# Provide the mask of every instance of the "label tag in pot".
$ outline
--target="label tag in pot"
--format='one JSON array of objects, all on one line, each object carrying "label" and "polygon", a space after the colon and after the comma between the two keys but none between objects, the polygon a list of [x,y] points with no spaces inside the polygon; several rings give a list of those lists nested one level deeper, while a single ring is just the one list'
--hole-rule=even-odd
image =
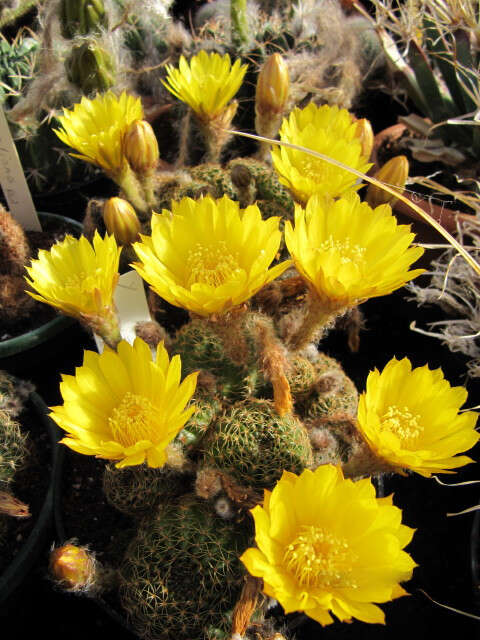
[{"label": "label tag in pot", "polygon": [[[135,331],[135,327],[138,322],[151,321],[150,313],[145,292],[143,280],[136,271],[132,270],[121,275],[114,295],[114,300],[118,313],[122,338],[132,344],[136,336]],[[94,337],[99,353],[103,351],[104,343],[102,339],[95,334]]]},{"label": "label tag in pot", "polygon": [[9,208],[10,213],[25,230],[41,231],[41,226],[38,217],[27,183],[9,127],[5,114],[0,106],[0,184]]}]

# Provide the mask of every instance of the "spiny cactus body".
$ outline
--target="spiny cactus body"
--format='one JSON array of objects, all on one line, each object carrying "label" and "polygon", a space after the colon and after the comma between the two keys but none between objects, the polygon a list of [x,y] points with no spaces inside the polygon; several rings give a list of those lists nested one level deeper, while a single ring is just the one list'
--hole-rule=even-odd
[{"label": "spiny cactus body", "polygon": [[182,369],[186,374],[198,370],[209,372],[215,377],[219,393],[227,397],[236,397],[249,394],[257,385],[261,376],[255,366],[255,356],[253,344],[246,345],[251,347],[250,353],[246,353],[247,367],[243,367],[236,363],[227,355],[223,342],[208,324],[202,320],[193,320],[179,330],[172,348],[172,352],[180,354],[182,362]]},{"label": "spiny cactus body", "polygon": [[144,465],[135,466],[118,469],[111,465],[107,465],[104,472],[103,487],[104,493],[109,503],[121,512],[133,517],[141,516],[152,511],[161,499],[173,498],[184,493],[188,490],[188,478],[170,469],[162,469],[150,468]]},{"label": "spiny cactus body", "polygon": [[14,420],[6,411],[0,411],[0,489],[5,490],[8,484],[12,482],[16,470],[24,464],[28,452],[26,436],[22,432],[19,423]]},{"label": "spiny cactus body", "polygon": [[233,606],[240,593],[243,573],[238,558],[249,542],[250,532],[246,522],[242,526],[220,518],[214,515],[209,505],[192,498],[184,498],[180,502],[160,505],[156,514],[140,528],[137,538],[129,545],[121,571],[121,598],[130,622],[138,634],[144,639],[170,640],[174,637],[180,640],[203,639],[208,637],[208,628],[212,626],[228,631],[227,613]]},{"label": "spiny cactus body", "polygon": [[21,32],[11,44],[4,37],[0,35],[0,104],[4,103],[7,106],[12,106],[14,96],[20,93],[25,82],[31,76],[35,62],[35,58],[40,45],[37,39],[33,37],[22,37]]},{"label": "spiny cactus body", "polygon": [[205,446],[205,458],[208,464],[216,467],[231,477],[241,485],[256,489],[271,488],[285,470],[298,473],[311,464],[312,452],[306,429],[296,417],[290,414],[281,417],[276,414],[272,403],[265,400],[247,400],[235,404],[216,420],[211,438]]},{"label": "spiny cactus body", "polygon": [[354,384],[345,374],[337,361],[324,354],[320,353],[317,360],[313,364],[316,375],[309,392],[300,394],[296,397],[296,407],[302,417],[307,420],[326,417],[339,413],[345,413],[352,417],[356,415],[358,400],[358,392]]},{"label": "spiny cactus body", "polygon": [[24,231],[18,222],[0,205],[0,274],[11,275],[22,275],[24,268],[30,257],[30,247]]}]

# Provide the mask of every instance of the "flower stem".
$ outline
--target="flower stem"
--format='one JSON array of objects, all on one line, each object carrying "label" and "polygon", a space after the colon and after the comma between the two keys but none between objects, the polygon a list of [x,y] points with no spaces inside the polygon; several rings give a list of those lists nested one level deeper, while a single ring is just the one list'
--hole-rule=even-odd
[{"label": "flower stem", "polygon": [[240,306],[223,315],[216,317],[211,315],[208,321],[208,325],[221,340],[226,354],[236,364],[243,367],[247,366],[249,350],[245,333],[246,311],[246,307]]},{"label": "flower stem", "polygon": [[281,417],[293,411],[293,402],[291,394],[290,387],[286,374],[290,366],[287,358],[287,354],[286,350],[277,337],[271,319],[266,316],[257,315],[255,318],[255,332],[258,345],[258,360],[262,371],[265,376],[272,384],[274,396],[274,402],[275,410]]},{"label": "flower stem", "polygon": [[247,0],[231,0],[231,10],[230,14],[231,22],[231,31],[232,43],[235,48],[242,49],[248,42],[247,4]]},{"label": "flower stem", "polygon": [[104,307],[104,314],[92,315],[83,314],[82,319],[85,325],[100,337],[107,345],[113,349],[115,349],[122,338],[120,331],[120,327],[117,313],[115,308],[113,306],[109,307]]},{"label": "flower stem", "polygon": [[123,192],[126,198],[136,210],[142,220],[146,221],[151,210],[145,199],[144,191],[136,176],[129,166],[113,178],[115,180]]},{"label": "flower stem", "polygon": [[153,171],[151,172],[147,172],[140,176],[139,177],[140,183],[143,189],[146,203],[151,210],[156,209],[157,201],[155,193],[155,172]]},{"label": "flower stem", "polygon": [[314,293],[310,292],[307,299],[307,308],[299,326],[287,338],[288,347],[293,351],[299,351],[312,342],[319,339],[328,326],[332,324],[334,320],[337,316],[342,314],[343,310],[339,310],[325,309],[318,297]]}]

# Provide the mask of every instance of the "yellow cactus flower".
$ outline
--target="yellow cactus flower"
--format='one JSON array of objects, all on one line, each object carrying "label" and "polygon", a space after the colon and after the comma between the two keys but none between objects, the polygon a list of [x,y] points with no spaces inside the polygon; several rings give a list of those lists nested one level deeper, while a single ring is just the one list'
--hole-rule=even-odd
[{"label": "yellow cactus flower", "polygon": [[194,406],[185,408],[195,390],[197,373],[192,373],[180,383],[181,371],[180,356],[176,355],[170,360],[162,341],[157,347],[156,358],[152,359],[150,348],[142,339],[136,337],[133,347],[125,341],[121,341],[116,352],[108,348],[101,354],[85,351],[83,366],[77,368],[74,376],[63,374],[60,389],[64,402],[62,406],[52,407],[50,416],[68,435],[60,441],[76,452],[110,460],[117,460],[116,467],[122,467],[142,464],[145,460],[150,467],[162,467],[167,459],[167,448],[195,410]]},{"label": "yellow cactus flower", "polygon": [[143,119],[143,111],[140,99],[124,92],[118,97],[110,91],[104,94],[99,94],[92,100],[85,97],[70,110],[65,109],[63,115],[58,117],[62,128],[54,131],[63,142],[79,152],[71,155],[104,169],[109,175],[114,176],[124,171],[127,163],[123,150],[123,137],[132,122]]},{"label": "yellow cactus flower", "polygon": [[240,88],[248,65],[242,65],[240,59],[236,60],[232,66],[229,54],[221,56],[217,53],[208,53],[202,50],[188,62],[183,56],[180,57],[179,69],[166,64],[167,76],[163,83],[166,88],[179,99],[188,104],[200,120],[207,121],[215,119],[223,110]]},{"label": "yellow cactus flower", "polygon": [[30,267],[26,267],[29,277],[24,277],[35,292],[26,291],[35,299],[55,307],[66,314],[81,319],[89,315],[102,314],[105,308],[113,308],[113,295],[119,277],[118,270],[121,249],[117,245],[114,237],[106,235],[103,239],[96,231],[91,245],[84,235],[77,239],[68,234],[63,241],[53,245],[49,251],[39,250],[38,259],[32,259]]},{"label": "yellow cactus flower", "polygon": [[[346,109],[341,109],[336,106],[324,105],[320,107],[311,102],[305,109],[295,108],[288,117],[284,119],[279,133],[282,141],[302,146],[326,155],[362,172],[366,172],[371,166],[363,152],[363,144],[359,135],[361,131],[353,117]],[[289,188],[296,199],[304,204],[311,195],[317,193],[334,197],[360,189],[357,176],[304,152],[276,145],[272,150],[272,160],[280,182]]]},{"label": "yellow cactus flower", "polygon": [[140,261],[132,265],[151,286],[156,293],[169,302],[205,317],[215,314],[223,314],[246,301],[289,267],[292,261],[286,261],[269,268],[278,251],[281,239],[278,216],[262,220],[261,212],[255,204],[240,211],[239,204],[225,196],[217,201],[208,196],[196,201],[186,197],[179,202],[172,202],[172,212],[166,211],[152,216],[152,237],[141,236],[142,241],[133,245]]},{"label": "yellow cactus flower", "polygon": [[399,361],[393,358],[380,373],[377,369],[369,373],[365,393],[361,395],[358,410],[358,429],[375,455],[387,463],[393,471],[412,470],[428,478],[435,473],[454,473],[448,470],[466,465],[472,461],[469,457],[456,455],[473,447],[480,437],[475,430],[477,414],[471,411],[459,412],[467,397],[467,391],[462,387],[451,387],[440,369],[430,370],[427,365],[413,369],[407,357]]},{"label": "yellow cactus flower", "polygon": [[240,559],[252,575],[264,579],[264,593],[279,601],[286,613],[302,611],[324,626],[333,622],[332,613],[341,621],[350,621],[354,618],[370,623],[384,623],[384,613],[375,603],[383,603],[407,594],[399,583],[411,579],[415,563],[403,549],[411,540],[414,530],[401,524],[401,510],[392,505],[392,496],[377,499],[370,479],[354,482],[344,479],[341,468],[323,464],[314,471],[306,470],[299,476],[286,471],[271,493],[265,490],[263,506],[258,505],[251,510],[255,523],[257,548],[249,548]]},{"label": "yellow cactus flower", "polygon": [[410,246],[414,237],[409,225],[399,225],[389,206],[385,205],[372,209],[355,194],[351,194],[335,201],[315,195],[310,198],[305,210],[296,204],[295,219],[295,229],[288,220],[285,226],[285,240],[297,269],[325,308],[333,312],[354,306],[370,298],[389,294],[424,271],[420,269],[409,271],[409,267],[423,254],[423,248]]}]

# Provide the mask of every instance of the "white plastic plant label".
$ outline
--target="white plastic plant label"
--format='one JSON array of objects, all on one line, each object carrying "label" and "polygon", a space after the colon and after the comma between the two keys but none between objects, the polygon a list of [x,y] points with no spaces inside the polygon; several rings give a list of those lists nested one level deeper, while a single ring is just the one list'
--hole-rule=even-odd
[{"label": "white plastic plant label", "polygon": [[[138,322],[145,321],[151,321],[151,318],[144,287],[144,282],[136,271],[132,270],[121,275],[115,291],[114,300],[118,313],[120,325],[120,330],[122,338],[132,344],[136,336],[135,331],[135,327]],[[95,334],[94,336],[99,354],[103,351],[104,342],[100,337]]]},{"label": "white plastic plant label", "polygon": [[0,107],[0,184],[8,205],[9,211],[19,224],[26,230],[41,231],[41,226],[38,217],[27,183],[14,142],[12,138],[4,111]]}]

